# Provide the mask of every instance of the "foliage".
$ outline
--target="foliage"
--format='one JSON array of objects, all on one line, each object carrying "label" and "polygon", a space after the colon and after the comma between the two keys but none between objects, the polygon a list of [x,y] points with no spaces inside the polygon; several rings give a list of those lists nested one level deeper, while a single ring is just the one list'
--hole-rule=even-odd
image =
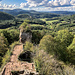
[{"label": "foliage", "polygon": [[43,21],[38,19],[34,19],[32,20],[28,23],[34,24],[38,24],[42,25],[47,24]]},{"label": "foliage", "polygon": [[24,21],[22,19],[18,19],[16,18],[12,20],[0,20],[0,27],[1,29],[5,29],[13,26],[16,27]]},{"label": "foliage", "polygon": [[[71,64],[75,64],[75,39],[73,35],[74,33],[75,35],[75,15],[68,15],[62,16],[54,14],[48,13],[44,13],[33,11],[29,12],[27,11],[26,10],[26,14],[21,15],[23,14],[18,15],[19,18],[15,18],[14,16],[6,14],[7,13],[1,13],[0,15],[2,18],[2,15],[1,14],[4,14],[2,19],[0,21],[0,28],[1,28],[4,30],[0,30],[0,66],[3,64],[1,63],[5,64],[8,60],[9,62],[9,59],[11,52],[12,51],[8,50],[9,44],[13,51],[14,46],[17,44],[19,44],[19,42],[15,42],[19,40],[19,32],[18,28],[20,28],[22,32],[31,32],[32,34],[32,38],[32,43],[29,43],[31,42],[26,42],[26,44],[24,46],[24,51],[19,55],[23,55],[22,56],[26,54],[27,53],[31,54],[31,53],[35,52],[37,54],[34,57],[34,63],[35,61],[37,72],[38,70],[40,74],[45,75],[66,75],[73,74],[73,73],[75,74],[73,69],[70,64],[70,66],[68,66],[66,65],[62,63],[62,64],[55,58],[57,58],[65,62],[70,62]],[[37,47],[38,48],[34,51],[33,47],[33,43],[32,45],[33,42],[34,44],[34,45],[39,44],[41,50],[38,51],[39,48]],[[28,55],[29,58],[33,57],[29,55]],[[25,13],[25,12],[20,11],[22,12],[19,13]],[[25,19],[23,18],[29,18],[27,19],[23,20]],[[4,28],[9,28],[7,29]],[[17,12],[16,14],[18,14]],[[40,18],[41,16],[41,20]],[[63,29],[65,30],[62,30]],[[56,57],[53,57],[54,56]]]},{"label": "foliage", "polygon": [[10,62],[11,50],[8,50],[2,60],[2,65],[5,65],[9,60]]},{"label": "foliage", "polygon": [[7,50],[8,41],[7,40],[1,32],[0,37],[0,56],[3,56]]},{"label": "foliage", "polygon": [[2,64],[2,57],[0,55],[0,68]]},{"label": "foliage", "polygon": [[69,61],[73,64],[75,64],[75,39],[74,37],[73,41],[68,48],[69,52],[69,59],[70,57]]},{"label": "foliage", "polygon": [[11,31],[5,30],[0,31],[2,32],[5,37],[6,38],[7,38],[9,44],[13,43],[14,41],[18,41],[19,39],[19,31],[15,30],[9,30]]},{"label": "foliage", "polygon": [[56,24],[60,22],[57,20],[49,20],[51,21],[46,21],[46,23],[54,23],[52,24],[56,23]]},{"label": "foliage", "polygon": [[4,56],[8,49],[8,42],[6,38],[4,37],[3,33],[0,33],[0,60],[1,58],[0,63],[0,67],[2,63],[2,57]]},{"label": "foliage", "polygon": [[7,63],[8,62],[10,61],[10,57],[12,53],[11,50],[8,50],[5,54],[3,58],[2,56],[2,61],[0,63],[1,65],[0,70],[1,72],[3,68]]},{"label": "foliage", "polygon": [[15,18],[15,17],[6,13],[0,12],[0,20],[11,20]]},{"label": "foliage", "polygon": [[74,37],[71,32],[70,32],[67,30],[60,30],[59,32],[58,30],[57,36],[54,38],[57,40],[59,40],[66,45],[64,46],[68,46],[67,47],[71,44]]},{"label": "foliage", "polygon": [[29,18],[31,17],[27,14],[20,14],[16,17],[21,18]]},{"label": "foliage", "polygon": [[24,21],[19,28],[21,29],[21,32],[31,32],[31,30],[30,25],[26,22]]},{"label": "foliage", "polygon": [[17,41],[13,42],[10,46],[11,50],[13,50],[15,45],[20,44],[19,41]]},{"label": "foliage", "polygon": [[45,50],[36,50],[36,56],[34,56],[33,60],[34,60],[37,72],[39,72],[40,75],[74,75],[75,73],[74,69],[75,70],[71,65],[68,65],[68,66],[63,63],[63,62],[56,59],[56,58],[49,54],[45,52],[43,51]]},{"label": "foliage", "polygon": [[42,25],[32,24],[31,26],[31,30],[42,30],[48,28]]},{"label": "foliage", "polygon": [[43,36],[39,31],[33,31],[32,34],[32,43],[39,44],[39,43]]},{"label": "foliage", "polygon": [[26,42],[26,43],[24,47],[24,51],[33,51],[33,44],[27,41]]},{"label": "foliage", "polygon": [[45,35],[41,40],[39,45],[41,50],[42,49],[43,49],[47,52],[53,55],[54,55],[60,59],[60,60],[67,61],[67,55],[68,55],[66,46],[62,43],[60,41],[56,41],[53,37],[49,35]]}]

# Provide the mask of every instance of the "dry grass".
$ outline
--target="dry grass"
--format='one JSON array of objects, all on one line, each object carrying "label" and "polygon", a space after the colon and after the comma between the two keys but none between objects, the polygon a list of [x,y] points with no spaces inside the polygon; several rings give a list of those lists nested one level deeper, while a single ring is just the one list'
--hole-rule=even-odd
[{"label": "dry grass", "polygon": [[43,51],[45,50],[36,50],[36,56],[34,58],[34,63],[35,61],[37,72],[38,70],[40,74],[43,75],[75,75],[75,71],[74,66],[64,64],[64,62],[58,60],[54,57],[52,55],[48,54],[45,52]]}]

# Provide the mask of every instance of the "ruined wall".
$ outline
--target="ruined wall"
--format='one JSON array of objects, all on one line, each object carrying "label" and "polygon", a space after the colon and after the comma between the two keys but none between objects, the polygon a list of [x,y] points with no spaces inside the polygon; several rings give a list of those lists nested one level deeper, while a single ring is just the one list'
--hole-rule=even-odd
[{"label": "ruined wall", "polygon": [[19,35],[20,39],[20,43],[26,43],[24,42],[29,41],[30,42],[32,37],[32,33],[30,32],[22,32],[20,29],[20,37]]}]

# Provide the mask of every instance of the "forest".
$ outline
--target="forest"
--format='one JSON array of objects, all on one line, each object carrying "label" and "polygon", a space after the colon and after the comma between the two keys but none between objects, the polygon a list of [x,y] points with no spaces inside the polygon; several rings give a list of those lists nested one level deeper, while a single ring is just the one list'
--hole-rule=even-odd
[{"label": "forest", "polygon": [[71,15],[60,15],[49,13],[37,14],[35,11],[35,14],[28,13],[15,15],[16,16],[12,15],[2,12],[0,12],[0,71],[1,71],[5,64],[10,61],[10,56],[12,55],[13,47],[17,44],[19,44],[19,40],[20,28],[24,29],[26,33],[27,32],[32,32],[32,37],[31,42],[29,42],[27,41],[24,45],[24,49],[23,53],[20,54],[18,58],[19,58],[20,61],[24,61],[24,58],[21,56],[27,51],[29,51],[33,53],[33,55],[29,58],[32,60],[28,62],[34,62],[36,67],[37,73],[38,71],[40,75],[75,75],[75,14]]}]

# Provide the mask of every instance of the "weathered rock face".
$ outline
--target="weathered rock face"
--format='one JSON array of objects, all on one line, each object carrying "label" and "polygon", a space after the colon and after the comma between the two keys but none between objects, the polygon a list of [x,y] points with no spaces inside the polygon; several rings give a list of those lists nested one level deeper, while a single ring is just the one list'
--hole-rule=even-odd
[{"label": "weathered rock face", "polygon": [[21,32],[21,29],[20,32],[20,37],[19,35],[20,39],[20,43],[25,43],[27,41],[31,41],[32,35],[32,33],[28,32]]},{"label": "weathered rock face", "polygon": [[[34,63],[30,63],[21,61],[18,61],[18,56],[21,55],[19,54],[23,52],[23,45],[22,44],[20,45],[16,45],[14,48],[13,53],[12,51],[12,56],[10,58],[10,62],[7,63],[0,74],[1,75],[40,75],[36,72],[35,65]],[[28,51],[27,53],[29,53]]]}]

